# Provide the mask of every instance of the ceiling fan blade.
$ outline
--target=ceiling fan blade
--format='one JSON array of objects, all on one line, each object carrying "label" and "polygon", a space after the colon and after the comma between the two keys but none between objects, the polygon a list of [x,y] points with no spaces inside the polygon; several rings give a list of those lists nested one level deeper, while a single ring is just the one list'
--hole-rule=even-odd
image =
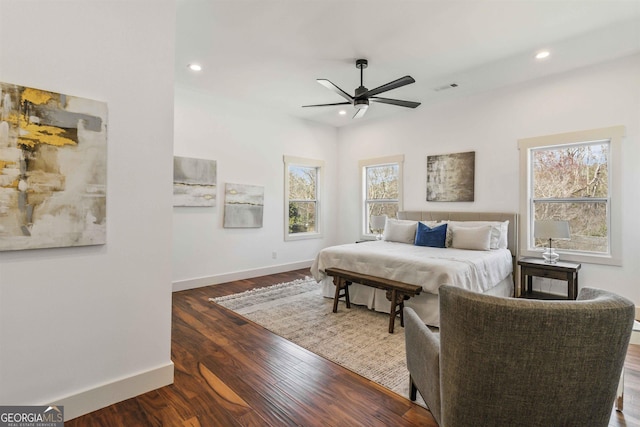
[{"label": "ceiling fan blade", "polygon": [[362,97],[368,97],[376,95],[380,93],[395,89],[415,82],[415,81],[412,77],[407,75],[396,80],[370,90],[359,96]]},{"label": "ceiling fan blade", "polygon": [[353,119],[360,118],[364,116],[368,109],[369,108],[360,108],[362,109],[357,109],[357,110],[354,116],[353,115]]},{"label": "ceiling fan blade", "polygon": [[350,102],[353,102],[353,97],[328,80],[326,79],[317,79],[317,82],[341,96]]},{"label": "ceiling fan blade", "polygon": [[369,97],[370,101],[381,103],[389,104],[399,106],[411,108],[415,108],[422,104],[419,102],[408,101],[404,100],[400,100],[384,98],[376,97]]},{"label": "ceiling fan blade", "polygon": [[342,102],[338,103],[323,104],[309,105],[305,105],[301,107],[315,107],[328,106],[345,105],[349,105],[352,103],[348,102]]}]

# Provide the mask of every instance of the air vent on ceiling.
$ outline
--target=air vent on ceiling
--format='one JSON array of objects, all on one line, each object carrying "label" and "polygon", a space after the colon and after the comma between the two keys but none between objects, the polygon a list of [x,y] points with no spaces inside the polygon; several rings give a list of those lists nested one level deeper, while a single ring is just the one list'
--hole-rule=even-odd
[{"label": "air vent on ceiling", "polygon": [[457,83],[451,83],[449,84],[448,84],[434,88],[434,91],[441,91],[455,88],[459,87]]}]

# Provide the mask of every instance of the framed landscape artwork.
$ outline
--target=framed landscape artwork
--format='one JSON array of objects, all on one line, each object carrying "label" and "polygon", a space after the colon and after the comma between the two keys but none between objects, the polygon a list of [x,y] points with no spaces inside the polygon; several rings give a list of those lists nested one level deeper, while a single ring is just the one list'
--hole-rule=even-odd
[{"label": "framed landscape artwork", "polygon": [[105,244],[106,240],[107,134],[107,105],[103,102],[6,83],[0,83],[0,247],[1,251]]},{"label": "framed landscape artwork", "polygon": [[264,187],[260,186],[226,183],[225,188],[224,223],[224,228],[259,228],[263,226]]},{"label": "framed landscape artwork", "polygon": [[215,160],[209,160],[193,158],[174,156],[173,202],[173,206],[203,206],[207,207],[216,206],[217,180],[217,164]]},{"label": "framed landscape artwork", "polygon": [[466,152],[461,153],[427,156],[427,190],[426,201],[451,202],[457,202],[474,201],[475,154],[475,152]]}]

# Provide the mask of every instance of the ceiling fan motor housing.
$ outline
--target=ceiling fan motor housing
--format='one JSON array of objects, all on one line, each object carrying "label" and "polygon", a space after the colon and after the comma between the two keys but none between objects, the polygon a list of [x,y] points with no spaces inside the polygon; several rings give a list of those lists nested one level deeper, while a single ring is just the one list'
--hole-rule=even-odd
[{"label": "ceiling fan motor housing", "polygon": [[366,93],[368,90],[367,88],[362,85],[355,89],[355,98],[357,98]]}]

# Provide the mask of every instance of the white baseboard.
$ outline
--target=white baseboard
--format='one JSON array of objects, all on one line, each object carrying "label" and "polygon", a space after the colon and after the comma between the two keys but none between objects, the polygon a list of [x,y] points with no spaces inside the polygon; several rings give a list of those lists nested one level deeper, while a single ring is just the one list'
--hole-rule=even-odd
[{"label": "white baseboard", "polygon": [[314,261],[311,260],[259,268],[228,273],[217,275],[177,281],[173,281],[173,292],[229,282],[233,281],[253,278],[273,274],[285,272],[310,267]]},{"label": "white baseboard", "polygon": [[60,405],[64,406],[64,415],[65,421],[70,420],[97,410],[153,390],[172,384],[174,377],[174,365],[171,361],[169,364],[129,377],[105,384],[46,404],[47,405]]}]

